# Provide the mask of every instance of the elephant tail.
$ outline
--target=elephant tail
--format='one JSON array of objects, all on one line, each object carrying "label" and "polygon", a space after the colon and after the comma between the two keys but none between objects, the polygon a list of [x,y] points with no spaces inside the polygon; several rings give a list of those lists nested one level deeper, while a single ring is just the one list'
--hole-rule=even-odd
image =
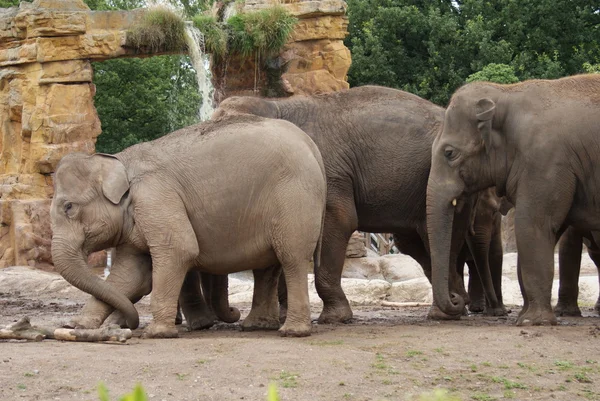
[{"label": "elephant tail", "polygon": [[320,263],[322,247],[323,234],[324,226],[324,219],[325,213],[323,213],[322,217],[320,234],[313,254],[313,270],[315,273],[320,266]]}]

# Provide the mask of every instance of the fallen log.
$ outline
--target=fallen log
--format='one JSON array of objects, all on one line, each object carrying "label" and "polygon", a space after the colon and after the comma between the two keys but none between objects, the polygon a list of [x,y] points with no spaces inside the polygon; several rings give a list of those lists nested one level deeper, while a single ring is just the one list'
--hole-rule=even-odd
[{"label": "fallen log", "polygon": [[24,317],[15,323],[7,326],[3,329],[0,329],[0,339],[9,339],[41,341],[47,337],[47,333],[37,330],[31,325],[28,317]]},{"label": "fallen log", "polygon": [[117,325],[95,329],[71,329],[59,328],[55,329],[32,326],[28,317],[22,317],[19,321],[0,330],[0,339],[13,339],[20,340],[41,341],[44,339],[53,339],[66,341],[89,342],[95,342],[110,341],[123,343],[132,337],[132,333],[130,329],[122,329]]},{"label": "fallen log", "polygon": [[132,337],[132,331],[129,329],[122,329],[118,327],[111,326],[97,329],[71,329],[63,328],[55,329],[53,335],[54,339],[67,341],[88,342],[97,342],[104,341],[125,342]]}]

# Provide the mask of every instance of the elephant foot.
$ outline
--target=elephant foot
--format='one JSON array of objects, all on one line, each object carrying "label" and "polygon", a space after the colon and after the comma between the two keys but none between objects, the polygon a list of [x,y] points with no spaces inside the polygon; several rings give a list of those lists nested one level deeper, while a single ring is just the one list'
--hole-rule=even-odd
[{"label": "elephant foot", "polygon": [[534,308],[530,305],[528,309],[518,317],[516,325],[519,326],[527,326],[550,325],[557,325],[558,322],[556,317],[551,309]]},{"label": "elephant foot", "polygon": [[469,312],[472,313],[481,313],[485,311],[485,301],[483,300],[476,300],[478,301],[471,302],[468,307]]},{"label": "elephant foot", "polygon": [[114,311],[105,321],[103,325],[104,326],[112,326],[117,325],[121,328],[128,328],[128,327],[125,316],[119,311]]},{"label": "elephant foot", "polygon": [[268,330],[279,330],[280,326],[279,318],[276,316],[258,317],[254,317],[250,315],[245,318],[241,324],[242,331]]},{"label": "elephant foot", "polygon": [[282,324],[284,324],[286,320],[287,316],[287,307],[281,306],[280,304],[279,317],[279,322]]},{"label": "elephant foot", "polygon": [[152,338],[178,338],[178,331],[174,324],[172,325],[168,325],[156,323],[151,323],[144,331],[141,337],[145,339]]},{"label": "elephant foot", "polygon": [[102,324],[103,320],[99,318],[86,316],[79,316],[74,318],[68,323],[62,326],[65,328],[76,329],[95,329],[99,328]]},{"label": "elephant foot", "polygon": [[554,309],[554,314],[557,316],[562,316],[581,317],[582,314],[580,309],[576,303],[561,302],[559,301]]},{"label": "elephant foot", "polygon": [[487,307],[487,305],[483,312],[484,317],[485,316],[507,316],[509,312],[507,310],[504,306],[492,307]]},{"label": "elephant foot", "polygon": [[205,316],[197,316],[199,317],[194,317],[186,320],[188,327],[191,331],[202,330],[207,329],[215,325],[215,319]]},{"label": "elephant foot", "polygon": [[436,304],[432,304],[432,305],[428,313],[427,318],[433,320],[460,320],[461,316],[465,313],[466,309],[463,309],[463,312],[459,314],[455,315],[451,315],[447,314],[440,310],[438,306]]},{"label": "elephant foot", "polygon": [[285,323],[279,330],[279,334],[283,337],[306,337],[311,335],[312,328],[310,323],[306,324],[289,324]]},{"label": "elephant foot", "polygon": [[234,323],[240,320],[241,316],[241,314],[238,308],[233,307],[229,307],[227,313],[221,315],[217,315],[217,319],[218,319],[226,323]]},{"label": "elephant foot", "polygon": [[353,318],[353,313],[346,298],[343,302],[338,302],[337,305],[325,305],[318,319],[318,324],[330,324],[345,323],[349,321]]}]

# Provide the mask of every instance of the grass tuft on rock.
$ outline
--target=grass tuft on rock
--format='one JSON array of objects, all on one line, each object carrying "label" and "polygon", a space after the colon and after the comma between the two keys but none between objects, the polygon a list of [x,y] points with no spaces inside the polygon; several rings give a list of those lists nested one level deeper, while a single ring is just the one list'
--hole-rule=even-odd
[{"label": "grass tuft on rock", "polygon": [[249,56],[256,53],[262,56],[269,56],[278,53],[288,40],[295,26],[297,19],[281,6],[274,6],[259,11],[237,14],[229,18],[227,22],[230,32],[230,42],[229,40],[230,51],[237,53],[243,56]]},{"label": "grass tuft on rock", "polygon": [[218,22],[214,16],[200,14],[193,17],[193,24],[202,33],[204,37],[205,51],[212,54],[217,57],[224,57],[227,52],[228,38],[228,33],[223,23]]},{"label": "grass tuft on rock", "polygon": [[147,49],[152,52],[176,52],[186,50],[185,35],[185,23],[182,17],[173,11],[165,7],[156,7],[145,12],[141,22],[128,31],[127,36],[127,45],[136,49]]}]

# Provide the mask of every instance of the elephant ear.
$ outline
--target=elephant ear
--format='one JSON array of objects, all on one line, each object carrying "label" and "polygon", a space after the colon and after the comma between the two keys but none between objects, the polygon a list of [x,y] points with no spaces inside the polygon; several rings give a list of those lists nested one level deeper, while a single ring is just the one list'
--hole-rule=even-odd
[{"label": "elephant ear", "polygon": [[98,157],[102,161],[100,169],[102,191],[105,197],[113,204],[118,205],[120,202],[123,196],[129,189],[129,182],[125,166],[113,155],[98,153],[93,156]]},{"label": "elephant ear", "polygon": [[478,129],[482,138],[487,152],[489,153],[491,149],[492,145],[492,122],[495,114],[496,108],[494,101],[488,98],[483,98],[478,101],[476,105],[476,117],[478,121]]}]

